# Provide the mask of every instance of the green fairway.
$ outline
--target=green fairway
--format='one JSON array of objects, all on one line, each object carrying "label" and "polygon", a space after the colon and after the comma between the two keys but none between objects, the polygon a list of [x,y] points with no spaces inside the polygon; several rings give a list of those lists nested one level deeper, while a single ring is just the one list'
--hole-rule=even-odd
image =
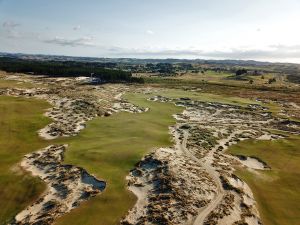
[{"label": "green fairway", "polygon": [[49,104],[43,101],[39,100],[25,98],[7,97],[0,96],[0,101],[0,183],[0,224],[6,224],[6,221],[10,219],[18,212],[25,208],[31,202],[44,190],[44,186],[38,178],[34,178],[25,174],[16,167],[17,163],[20,162],[25,154],[37,150],[42,147],[47,145],[46,141],[41,140],[37,135],[37,131],[49,123],[49,119],[48,119],[42,115],[45,109],[49,108]]},{"label": "green fairway", "polygon": [[264,224],[267,225],[284,225],[299,224],[300,218],[300,208],[299,204],[300,200],[300,194],[299,190],[300,184],[300,140],[299,136],[293,136],[288,138],[274,141],[259,141],[251,140],[240,142],[239,144],[231,146],[228,152],[234,154],[258,157],[267,163],[272,169],[268,171],[257,172],[257,174],[241,169],[236,170],[236,174],[248,183],[253,192],[258,203],[260,213]]},{"label": "green fairway", "polygon": [[126,189],[126,182],[125,177],[134,166],[141,158],[145,154],[156,147],[171,146],[171,138],[168,132],[168,126],[176,123],[171,114],[180,112],[182,109],[171,104],[151,102],[146,100],[149,96],[133,94],[129,94],[125,97],[137,105],[151,108],[148,112],[139,114],[123,113],[119,113],[107,118],[98,118],[88,123],[87,128],[81,132],[78,136],[66,141],[70,145],[66,153],[65,163],[81,166],[99,178],[107,181],[107,186],[105,191],[99,196],[84,203],[78,208],[58,219],[57,224],[70,224],[101,225],[118,224],[119,221],[134,204],[136,200],[135,196]]}]

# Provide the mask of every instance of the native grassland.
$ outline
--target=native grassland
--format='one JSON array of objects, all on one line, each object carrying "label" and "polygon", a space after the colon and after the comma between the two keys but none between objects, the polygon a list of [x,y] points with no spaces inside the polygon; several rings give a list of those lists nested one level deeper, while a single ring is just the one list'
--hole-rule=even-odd
[{"label": "native grassland", "polygon": [[247,182],[253,192],[258,205],[261,216],[264,224],[269,225],[283,225],[298,224],[300,220],[300,194],[299,190],[300,182],[300,140],[299,136],[290,136],[289,138],[271,141],[259,141],[251,140],[240,142],[239,144],[231,146],[228,151],[230,154],[237,155],[254,156],[259,158],[268,164],[271,168],[271,170],[265,171],[259,171],[251,172],[244,169],[238,168],[236,172],[237,175]]},{"label": "native grassland", "polygon": [[23,209],[39,196],[46,186],[37,178],[31,176],[23,171],[17,166],[25,154],[35,151],[42,147],[47,146],[47,143],[38,137],[37,130],[43,127],[51,121],[49,119],[42,115],[46,109],[50,107],[50,105],[43,101],[33,99],[1,96],[0,99],[0,180],[0,224],[4,224],[16,214]]}]

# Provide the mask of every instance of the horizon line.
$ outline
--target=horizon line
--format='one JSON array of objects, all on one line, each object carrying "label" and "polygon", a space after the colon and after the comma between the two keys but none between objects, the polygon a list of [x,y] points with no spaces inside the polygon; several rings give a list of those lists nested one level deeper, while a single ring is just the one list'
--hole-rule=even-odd
[{"label": "horizon line", "polygon": [[274,64],[289,64],[300,65],[300,63],[291,62],[273,61],[263,60],[263,61],[252,59],[241,59],[225,58],[221,59],[213,58],[179,58],[165,57],[157,58],[137,57],[130,57],[132,56],[125,57],[116,57],[112,56],[108,57],[104,56],[83,56],[85,55],[79,56],[73,55],[55,54],[37,53],[33,53],[13,52],[4,52],[0,51],[0,54],[21,55],[43,56],[58,57],[82,58],[106,59],[126,59],[147,60],[178,60],[195,61],[199,60],[200,61],[232,61],[253,62],[263,63]]}]

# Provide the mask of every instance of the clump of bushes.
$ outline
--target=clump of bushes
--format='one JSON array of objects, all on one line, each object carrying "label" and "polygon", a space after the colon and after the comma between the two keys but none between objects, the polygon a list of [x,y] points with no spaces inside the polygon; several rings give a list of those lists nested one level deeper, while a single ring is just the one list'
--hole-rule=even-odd
[{"label": "clump of bushes", "polygon": [[271,84],[276,82],[276,79],[275,78],[271,78],[268,80],[268,84]]}]

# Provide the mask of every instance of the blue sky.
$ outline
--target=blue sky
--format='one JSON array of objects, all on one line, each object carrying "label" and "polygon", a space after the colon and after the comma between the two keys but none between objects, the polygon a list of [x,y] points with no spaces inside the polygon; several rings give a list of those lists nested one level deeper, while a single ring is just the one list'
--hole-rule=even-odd
[{"label": "blue sky", "polygon": [[84,0],[0,0],[0,52],[15,52],[41,54],[51,54],[81,56],[104,57],[172,58],[186,58],[249,59],[275,61],[300,62],[300,0],[294,0],[195,0]]}]

